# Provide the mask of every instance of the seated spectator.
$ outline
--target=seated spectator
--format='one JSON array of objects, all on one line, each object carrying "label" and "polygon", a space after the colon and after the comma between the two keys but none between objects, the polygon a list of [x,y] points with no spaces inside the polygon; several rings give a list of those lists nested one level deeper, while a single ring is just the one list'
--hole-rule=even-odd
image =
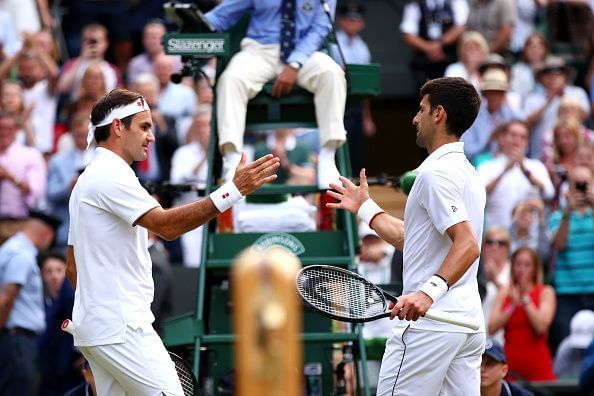
[{"label": "seated spectator", "polygon": [[506,95],[509,88],[507,73],[499,69],[491,68],[486,71],[482,76],[480,87],[483,99],[477,117],[471,127],[463,134],[461,139],[464,143],[464,151],[471,162],[477,154],[487,151],[495,152],[495,148],[490,146],[492,131],[504,122],[508,122],[516,119],[520,120],[524,118],[524,114],[509,104],[506,99]]},{"label": "seated spectator", "polygon": [[555,380],[551,352],[547,343],[548,332],[553,320],[556,308],[556,298],[554,289],[550,286],[543,284],[543,270],[542,265],[535,251],[527,247],[522,247],[512,254],[511,263],[511,281],[509,287],[502,290],[498,294],[489,319],[488,333],[492,334],[503,327],[505,331],[505,349],[511,376],[529,381],[548,380]]},{"label": "seated spectator", "polygon": [[533,393],[514,383],[506,381],[505,378],[509,370],[504,352],[499,342],[491,338],[487,338],[481,364],[481,383],[480,396],[533,396]]},{"label": "seated spectator", "polygon": [[46,198],[55,216],[63,222],[57,232],[55,243],[56,247],[63,249],[65,254],[67,244],[69,224],[69,198],[79,176],[94,156],[94,149],[87,149],[87,140],[89,116],[83,113],[76,113],[71,117],[70,128],[70,133],[73,139],[74,145],[71,149],[56,154],[49,160],[48,178],[47,185]]},{"label": "seated spectator", "polygon": [[484,59],[489,53],[489,47],[483,35],[475,31],[466,31],[461,37],[458,44],[458,62],[453,63],[446,68],[444,74],[445,77],[462,77],[473,85],[480,92],[480,75],[479,68]]},{"label": "seated spectator", "polygon": [[45,298],[46,330],[39,338],[39,358],[41,378],[40,396],[53,396],[62,395],[79,382],[78,374],[74,370],[74,363],[79,354],[74,349],[72,336],[60,329],[63,321],[71,317],[74,300],[74,292],[70,284],[66,279],[66,260],[62,253],[55,251],[51,251],[42,256],[41,265],[42,276],[45,287]]},{"label": "seated spectator", "polygon": [[489,53],[479,67],[479,72],[484,80],[484,74],[493,69],[497,69],[503,71],[507,76],[508,88],[505,95],[505,100],[508,105],[522,115],[524,113],[521,109],[522,103],[522,97],[517,93],[509,89],[509,83],[511,79],[511,67],[507,60],[501,55],[497,53]]},{"label": "seated spectator", "polygon": [[346,141],[346,131],[344,125],[344,114],[346,98],[346,81],[344,71],[326,54],[320,51],[332,27],[320,2],[307,2],[308,6],[283,11],[288,17],[281,19],[278,2],[222,2],[205,15],[217,31],[228,31],[247,10],[252,12],[246,36],[242,41],[241,50],[234,55],[217,82],[217,119],[219,148],[223,156],[222,179],[230,181],[240,160],[243,148],[247,105],[250,98],[254,97],[268,81],[275,79],[272,91],[273,96],[278,97],[288,94],[295,84],[313,93],[321,146],[317,167],[318,186],[326,189],[331,182],[340,183],[338,170],[335,163],[336,150]]},{"label": "seated spectator", "polygon": [[580,310],[572,318],[570,324],[570,335],[561,341],[556,353],[554,363],[554,371],[558,379],[575,379],[579,377],[583,364],[584,354],[587,348],[594,339],[594,311],[588,310]]},{"label": "seated spectator", "polygon": [[[126,80],[130,83],[134,82],[141,74],[154,74],[154,60],[159,55],[164,54],[164,49],[162,40],[167,31],[163,21],[156,19],[148,21],[144,26],[142,36],[142,44],[145,51],[133,57],[128,64],[126,76]],[[181,70],[181,62],[179,57],[174,57],[176,58],[174,69]]]},{"label": "seated spectator", "polygon": [[58,84],[58,89],[60,93],[67,96],[71,101],[75,100],[84,73],[91,62],[99,62],[105,81],[105,87],[107,92],[122,85],[122,80],[120,72],[118,68],[105,60],[105,55],[109,45],[108,36],[108,32],[105,27],[99,24],[93,23],[82,28],[82,38],[80,56],[71,59],[64,64]]},{"label": "seated spectator", "polygon": [[87,67],[82,75],[82,77],[76,93],[73,98],[74,102],[80,98],[87,95],[93,97],[98,100],[108,92],[104,75],[102,69],[101,63],[97,61],[92,61]]},{"label": "seated spectator", "polygon": [[569,84],[569,77],[570,71],[562,58],[552,55],[547,57],[539,69],[536,70],[536,78],[542,85],[545,89],[535,91],[531,93],[525,98],[524,105],[524,111],[527,116],[526,121],[530,128],[531,132],[530,138],[529,153],[529,158],[541,158],[542,152],[543,137],[546,131],[553,128],[556,122],[560,103],[562,97],[571,97],[579,101],[584,109],[590,114],[590,103],[587,94],[583,88]]},{"label": "seated spectator", "polygon": [[29,209],[34,208],[44,195],[46,187],[46,167],[44,159],[38,150],[23,145],[16,141],[17,129],[17,121],[14,115],[0,111],[0,190],[3,194],[0,194],[0,245],[7,239],[22,229],[28,216]]},{"label": "seated spectator", "polygon": [[[488,325],[488,321],[498,292],[509,285],[510,273],[511,264],[509,260],[510,254],[510,237],[509,233],[506,229],[495,226],[487,229],[483,240],[483,244],[481,250],[480,266],[485,278],[485,294],[482,300],[482,304],[485,321],[485,325]],[[493,335],[498,341],[503,342],[503,331],[502,329]]]},{"label": "seated spectator", "polygon": [[497,225],[507,228],[511,225],[513,208],[520,202],[531,197],[538,197],[546,201],[552,199],[554,195],[554,188],[544,164],[538,160],[526,158],[525,153],[528,145],[529,131],[525,123],[515,120],[506,124],[506,128],[498,139],[499,151],[493,160],[483,163],[477,170],[479,175],[483,180],[487,190],[486,221],[490,226]]},{"label": "seated spectator", "polygon": [[594,255],[594,219],[593,215],[594,197],[592,192],[593,184],[592,173],[590,169],[580,166],[574,168],[569,175],[569,188],[566,195],[567,205],[551,214],[549,221],[549,230],[552,235],[553,244],[557,251],[554,283],[558,298],[559,307],[555,319],[560,339],[569,335],[569,323],[574,314],[583,309],[594,310],[594,264],[591,259]]},{"label": "seated spectator", "polygon": [[534,32],[528,36],[523,48],[520,60],[511,66],[511,90],[518,93],[524,98],[530,93],[537,89],[538,83],[535,79],[536,71],[541,67],[543,62],[549,54],[549,49],[547,41],[544,35],[539,32]]},{"label": "seated spectator", "polygon": [[547,263],[550,255],[550,241],[544,212],[545,208],[544,202],[538,198],[530,198],[519,203],[514,209],[512,213],[513,218],[510,230],[511,244],[511,252],[515,251],[521,247],[529,247],[536,251],[542,263]]}]

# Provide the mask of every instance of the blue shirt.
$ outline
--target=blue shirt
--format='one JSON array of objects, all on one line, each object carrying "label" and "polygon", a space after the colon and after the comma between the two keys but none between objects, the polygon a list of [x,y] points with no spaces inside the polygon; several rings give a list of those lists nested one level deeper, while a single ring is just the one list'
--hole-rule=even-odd
[{"label": "blue shirt", "polygon": [[38,252],[36,248],[32,243],[23,233],[19,232],[4,243],[0,248],[0,289],[6,284],[17,284],[21,286],[20,290],[15,300],[7,321],[4,327],[8,329],[20,327],[33,331],[39,334],[45,330],[45,319],[42,281],[40,271],[36,259]]},{"label": "blue shirt", "polygon": [[[341,49],[347,64],[356,64],[365,65],[371,63],[371,55],[367,45],[359,35],[351,38],[344,31],[340,30],[336,32],[336,37]],[[332,58],[336,60],[339,64],[343,65],[344,63],[336,44],[332,46]]]},{"label": "blue shirt", "polygon": [[[594,242],[594,221],[592,209],[588,208],[582,216],[576,212],[572,211],[569,218],[569,228],[566,249],[558,251],[556,264],[555,277],[555,288],[558,295],[590,293],[594,293]],[[563,210],[558,210],[551,215],[549,222],[549,228],[553,234],[558,230],[562,219]]]},{"label": "blue shirt", "polygon": [[[251,12],[251,17],[246,36],[262,44],[280,44],[281,18],[281,10],[282,0],[225,0],[205,15],[218,31],[226,31],[233,27],[246,12]],[[296,43],[294,51],[288,56],[287,63],[297,61],[303,66],[311,55],[322,47],[328,35],[331,31],[331,24],[319,0],[295,0],[297,5],[296,20]],[[336,5],[336,0],[327,0],[333,16]]]}]

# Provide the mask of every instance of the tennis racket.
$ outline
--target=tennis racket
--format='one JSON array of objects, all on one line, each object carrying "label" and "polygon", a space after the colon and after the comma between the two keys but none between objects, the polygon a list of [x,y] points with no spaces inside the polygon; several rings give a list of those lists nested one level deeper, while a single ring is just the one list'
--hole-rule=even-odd
[{"label": "tennis racket", "polygon": [[[197,380],[193,373],[191,366],[182,358],[176,354],[168,350],[171,359],[175,366],[175,369],[181,384],[185,396],[198,396],[200,395],[198,391],[199,387]],[[66,318],[61,325],[61,330],[73,335],[74,325],[72,321]]]},{"label": "tennis racket", "polygon": [[[298,291],[305,302],[318,313],[339,321],[359,323],[372,321],[390,316],[387,299],[396,303],[398,299],[356,273],[337,267],[322,265],[312,265],[301,269],[297,275],[296,282]],[[467,319],[436,310],[430,309],[425,313],[424,318],[465,327],[476,331],[480,325]]]},{"label": "tennis racket", "polygon": [[173,362],[183,390],[185,396],[197,396],[199,395],[198,391],[199,387],[197,380],[189,364],[182,358],[176,354],[170,351],[168,351],[171,359]]}]

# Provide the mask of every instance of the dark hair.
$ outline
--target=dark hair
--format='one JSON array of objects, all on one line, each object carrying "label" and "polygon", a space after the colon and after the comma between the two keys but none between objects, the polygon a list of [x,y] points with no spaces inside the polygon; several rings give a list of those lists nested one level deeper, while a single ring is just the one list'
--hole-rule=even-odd
[{"label": "dark hair", "polygon": [[42,253],[40,260],[41,267],[43,267],[45,263],[48,259],[55,259],[60,261],[66,264],[67,262],[66,258],[59,249],[52,249]]},{"label": "dark hair", "polygon": [[[91,116],[91,121],[93,125],[100,123],[110,112],[113,108],[121,107],[129,104],[142,97],[140,94],[124,89],[114,89],[96,102],[92,109]],[[97,127],[95,131],[95,139],[97,143],[105,140],[109,137],[110,125],[104,125],[106,126]],[[134,114],[120,120],[126,129],[130,128]]]},{"label": "dark hair", "polygon": [[469,83],[465,79],[456,77],[444,77],[431,80],[425,83],[420,90],[420,94],[422,98],[427,94],[430,107],[430,113],[434,111],[436,107],[441,105],[444,109],[447,115],[446,125],[449,133],[454,134],[459,137],[472,125],[479,111],[481,100],[476,89]]}]

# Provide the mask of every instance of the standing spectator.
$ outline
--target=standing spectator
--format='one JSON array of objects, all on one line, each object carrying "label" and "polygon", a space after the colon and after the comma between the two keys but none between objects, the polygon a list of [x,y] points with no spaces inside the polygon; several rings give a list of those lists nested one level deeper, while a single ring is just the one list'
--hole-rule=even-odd
[{"label": "standing spectator", "polygon": [[11,57],[15,55],[20,49],[21,45],[18,34],[14,28],[10,13],[4,10],[0,9],[0,42],[3,44],[0,52],[7,56]]},{"label": "standing spectator", "polygon": [[584,355],[586,350],[594,338],[594,311],[590,310],[579,310],[572,318],[570,324],[570,335],[562,340],[556,352],[554,363],[554,371],[558,379],[569,378],[574,379],[579,377],[583,364]]},{"label": "standing spectator", "polygon": [[61,396],[79,382],[78,373],[75,372],[75,361],[79,355],[74,349],[72,336],[60,329],[63,321],[71,317],[74,300],[74,292],[69,282],[65,282],[66,276],[66,259],[62,252],[51,251],[42,257],[41,262],[42,277],[45,287],[45,294],[44,298],[45,306],[46,330],[39,338],[39,361],[41,377],[40,396]]},{"label": "standing spectator", "polygon": [[[339,29],[335,35],[345,59],[342,59],[340,53],[334,47],[333,58],[341,64],[361,64],[365,65],[371,63],[371,55],[368,47],[359,34],[365,27],[364,15],[366,10],[360,2],[351,1],[338,7],[338,21]],[[376,127],[372,117],[369,99],[363,99],[361,103],[348,104],[345,113],[345,125],[348,140],[352,174],[356,175],[365,164],[365,148],[366,138],[375,136]]]},{"label": "standing spectator", "polygon": [[583,88],[577,86],[569,85],[568,81],[569,75],[569,70],[562,58],[554,56],[548,56],[537,71],[536,78],[543,86],[545,90],[538,90],[531,93],[525,98],[524,107],[524,111],[527,116],[527,123],[531,129],[529,158],[541,158],[542,152],[542,142],[545,131],[553,128],[557,119],[559,105],[562,97],[572,97],[580,101],[589,114],[590,104],[587,94]]},{"label": "standing spectator", "polygon": [[89,65],[95,61],[100,63],[105,80],[105,87],[108,92],[117,87],[122,86],[122,80],[120,72],[118,68],[105,60],[105,55],[109,45],[108,37],[108,33],[105,27],[99,24],[93,23],[85,26],[82,30],[82,42],[79,56],[70,60],[64,64],[58,84],[58,88],[59,92],[67,96],[71,101],[75,100],[84,73]]},{"label": "standing spectator", "polygon": [[400,29],[404,36],[404,41],[410,46],[413,51],[410,67],[414,75],[416,87],[420,88],[427,80],[444,76],[445,68],[456,60],[456,45],[462,33],[469,14],[468,2],[464,0],[445,0],[433,1],[421,0],[408,2],[404,9]]},{"label": "standing spectator", "polygon": [[487,151],[494,152],[496,147],[490,147],[492,133],[497,127],[503,123],[515,120],[522,120],[524,116],[520,109],[514,107],[507,100],[506,95],[509,88],[508,77],[506,73],[502,70],[493,68],[486,71],[482,77],[481,88],[482,98],[481,107],[476,119],[471,127],[463,135],[461,140],[464,142],[464,148],[466,156],[472,161],[478,155]]},{"label": "standing spectator", "polygon": [[513,28],[510,40],[509,49],[516,59],[522,53],[526,40],[536,31],[536,21],[539,16],[541,9],[545,8],[547,4],[547,0],[515,0],[514,2],[517,8],[517,17],[513,24]]},{"label": "standing spectator", "polygon": [[48,214],[32,211],[22,231],[14,235],[0,247],[0,357],[0,395],[35,395],[35,389],[37,357],[37,336],[45,330],[45,320],[42,281],[37,261],[37,255],[51,245],[59,221]]},{"label": "standing spectator", "polygon": [[489,47],[483,35],[475,31],[466,31],[461,37],[458,44],[458,55],[459,61],[451,64],[445,69],[444,75],[447,77],[461,77],[470,82],[480,92],[480,73],[479,69],[481,64],[489,53]]},{"label": "standing spectator", "polygon": [[527,246],[535,250],[543,263],[547,263],[550,255],[550,241],[544,212],[545,208],[544,202],[539,198],[531,198],[522,201],[513,209],[512,216],[512,224],[510,228],[511,247],[510,251],[514,252],[521,247]]},{"label": "standing spectator", "polygon": [[498,341],[488,337],[485,343],[485,351],[482,358],[481,367],[481,396],[533,396],[533,393],[526,390],[520,386],[511,382],[506,381],[505,378],[509,370],[503,349]]},{"label": "standing spectator", "polygon": [[549,49],[547,41],[544,35],[539,32],[534,32],[527,38],[522,51],[520,60],[511,66],[511,90],[518,93],[524,98],[530,93],[536,89],[537,85],[535,78],[536,71],[539,69],[546,58],[549,54]]},{"label": "standing spectator", "polygon": [[486,221],[490,226],[497,225],[507,228],[511,225],[513,208],[521,201],[531,197],[539,197],[546,201],[552,199],[554,195],[554,188],[544,164],[538,160],[526,158],[524,154],[528,145],[529,130],[523,122],[515,120],[508,123],[501,137],[498,141],[500,145],[499,151],[493,160],[484,163],[477,169],[485,184],[487,192]]},{"label": "standing spectator", "polygon": [[548,332],[554,318],[556,307],[556,298],[554,289],[550,286],[543,284],[543,270],[542,265],[535,251],[527,247],[522,247],[512,254],[511,261],[511,279],[510,286],[502,290],[498,294],[489,319],[488,331],[491,335],[501,328],[505,329],[505,352],[510,370],[515,375],[528,381],[547,380],[554,380],[552,357],[547,342]]},{"label": "standing spectator", "polygon": [[67,243],[69,219],[68,206],[70,195],[79,176],[93,157],[94,150],[87,148],[88,121],[89,119],[88,115],[83,113],[76,113],[71,117],[70,124],[70,132],[72,135],[74,143],[74,147],[66,151],[55,154],[50,160],[49,165],[46,198],[55,216],[63,222],[57,231],[55,245],[65,252]]},{"label": "standing spectator", "polygon": [[[208,173],[208,148],[211,132],[211,115],[212,111],[210,106],[199,106],[188,131],[187,138],[188,143],[179,147],[173,154],[170,179],[172,183],[192,183],[200,186],[206,184]],[[199,267],[201,259],[202,233],[202,226],[185,233],[181,237],[181,241],[184,265],[188,267]],[[196,194],[192,191],[184,194],[173,203],[177,206],[191,202],[195,200]]]},{"label": "standing spectator", "polygon": [[4,112],[0,112],[0,244],[20,230],[24,224],[29,212],[45,194],[46,182],[46,167],[43,157],[36,149],[24,146],[16,141],[17,123],[15,116]]},{"label": "standing spectator", "polygon": [[470,12],[466,26],[467,30],[475,30],[479,32],[484,36],[488,43],[490,52],[502,54],[503,55],[507,53],[514,24],[517,18],[517,8],[514,0],[470,0]]},{"label": "standing spectator", "polygon": [[580,166],[573,169],[569,176],[569,188],[566,195],[567,205],[552,214],[549,223],[549,228],[552,233],[554,246],[557,250],[556,265],[554,277],[554,282],[559,301],[559,307],[556,317],[556,321],[559,328],[559,336],[564,339],[569,333],[569,321],[578,310],[587,309],[594,310],[594,264],[592,260],[594,256],[594,218],[592,212],[594,197],[592,193],[592,173],[590,169]]},{"label": "standing spectator", "polygon": [[17,141],[22,144],[34,148],[37,142],[37,135],[36,130],[42,120],[36,119],[32,119],[31,114],[31,107],[25,107],[22,87],[19,82],[9,80],[2,83],[1,87],[0,108],[4,111],[13,115],[17,122]]},{"label": "standing spectator", "polygon": [[[126,79],[129,83],[135,81],[140,75],[145,73],[154,74],[154,64],[155,58],[159,55],[164,54],[163,37],[167,31],[163,21],[156,19],[148,21],[144,26],[142,36],[142,41],[144,52],[137,55],[132,58],[129,63],[126,75]],[[181,69],[181,63],[179,57],[174,57],[176,58],[174,69],[177,70]]]},{"label": "standing spectator", "polygon": [[[506,288],[509,284],[511,264],[509,260],[510,254],[510,234],[506,229],[495,226],[489,228],[485,234],[481,251],[481,256],[480,265],[485,278],[485,295],[482,300],[483,311],[486,325],[487,325],[496,297],[501,290]],[[502,328],[492,336],[502,343],[504,335]]]}]

